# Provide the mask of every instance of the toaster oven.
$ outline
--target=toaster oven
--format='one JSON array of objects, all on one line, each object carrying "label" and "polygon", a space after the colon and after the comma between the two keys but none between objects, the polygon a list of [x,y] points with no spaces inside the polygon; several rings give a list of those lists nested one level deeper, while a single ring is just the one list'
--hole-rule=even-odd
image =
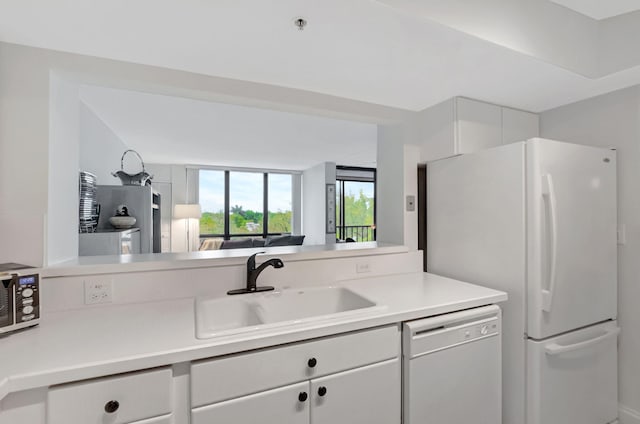
[{"label": "toaster oven", "polygon": [[38,273],[31,273],[26,269],[7,270],[7,266],[0,266],[0,335],[8,333],[25,328],[34,326],[38,324],[40,320],[40,277]]}]

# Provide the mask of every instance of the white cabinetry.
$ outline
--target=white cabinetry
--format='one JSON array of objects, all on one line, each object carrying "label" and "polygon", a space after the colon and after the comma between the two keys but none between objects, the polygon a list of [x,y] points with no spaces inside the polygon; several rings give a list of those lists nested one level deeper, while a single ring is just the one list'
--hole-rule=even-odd
[{"label": "white cabinetry", "polygon": [[501,107],[495,105],[459,97],[455,99],[456,125],[457,132],[454,137],[455,150],[455,154],[461,154],[470,153],[484,149],[498,146],[502,144],[502,114]]},{"label": "white cabinetry", "polygon": [[317,379],[311,380],[311,424],[332,424],[336,423],[355,424],[387,424],[400,423],[401,408],[400,381],[400,364],[398,358],[367,366]]},{"label": "white cabinetry", "polygon": [[401,415],[400,388],[400,335],[398,326],[394,325],[373,330],[364,331],[218,359],[202,361],[193,364],[191,370],[192,424],[203,424],[262,421],[313,424],[347,423],[352,424],[399,424]]},{"label": "white cabinetry", "polygon": [[502,144],[506,144],[523,141],[539,136],[539,115],[534,113],[527,112],[503,107],[502,110]]},{"label": "white cabinetry", "polygon": [[167,420],[161,416],[170,414],[172,410],[172,374],[171,369],[166,368],[148,371],[55,386],[49,390],[47,398],[47,424],[92,423],[126,424],[144,420],[141,424],[160,424]]},{"label": "white cabinetry", "polygon": [[307,424],[309,417],[309,382],[303,382],[257,393],[217,403],[212,405],[194,409],[192,416],[192,424],[243,423],[274,423]]},{"label": "white cabinetry", "polygon": [[422,162],[431,161],[462,154],[470,153],[489,148],[518,141],[522,141],[539,136],[538,115],[458,96],[420,112],[417,124]]}]

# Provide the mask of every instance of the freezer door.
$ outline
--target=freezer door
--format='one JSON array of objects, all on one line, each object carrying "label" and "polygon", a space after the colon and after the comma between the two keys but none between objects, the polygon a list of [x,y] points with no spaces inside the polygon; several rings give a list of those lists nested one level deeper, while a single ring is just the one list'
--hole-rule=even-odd
[{"label": "freezer door", "polygon": [[531,340],[527,341],[527,424],[565,424],[569,423],[592,424],[605,424],[614,421],[617,417],[617,337],[619,330],[615,321],[611,321],[540,342]]},{"label": "freezer door", "polygon": [[617,313],[616,168],[616,151],[534,138],[526,143],[527,179],[527,258],[527,333],[530,338],[541,339],[616,317]]}]

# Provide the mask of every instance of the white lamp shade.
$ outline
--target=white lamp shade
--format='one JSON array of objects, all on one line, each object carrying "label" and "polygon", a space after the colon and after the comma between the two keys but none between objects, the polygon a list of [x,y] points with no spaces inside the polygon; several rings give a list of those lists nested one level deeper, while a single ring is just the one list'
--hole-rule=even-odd
[{"label": "white lamp shade", "polygon": [[201,217],[201,208],[199,204],[176,204],[174,208],[174,214],[173,219],[189,219],[191,218],[198,219]]}]

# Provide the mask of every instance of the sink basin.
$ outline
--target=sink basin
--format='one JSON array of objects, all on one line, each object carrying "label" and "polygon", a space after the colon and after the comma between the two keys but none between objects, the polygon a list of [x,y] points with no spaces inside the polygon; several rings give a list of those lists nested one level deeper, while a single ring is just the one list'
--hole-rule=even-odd
[{"label": "sink basin", "polygon": [[261,307],[259,312],[262,319],[265,323],[273,323],[283,321],[300,320],[339,314],[347,312],[376,306],[375,303],[347,289],[339,287],[326,287],[298,290],[287,290],[279,292],[264,294],[259,301]]},{"label": "sink basin", "polygon": [[[207,338],[231,332],[239,328],[250,328],[263,324],[257,313],[255,303],[236,298],[215,298],[203,299],[197,298],[195,306],[196,329],[198,338]],[[200,333],[209,335],[205,337],[200,337]]]},{"label": "sink basin", "polygon": [[348,316],[369,313],[383,307],[348,289],[340,287],[322,287],[320,288],[294,289],[221,298],[197,298],[195,304],[196,337],[202,339],[269,329],[283,326],[344,318]]}]

